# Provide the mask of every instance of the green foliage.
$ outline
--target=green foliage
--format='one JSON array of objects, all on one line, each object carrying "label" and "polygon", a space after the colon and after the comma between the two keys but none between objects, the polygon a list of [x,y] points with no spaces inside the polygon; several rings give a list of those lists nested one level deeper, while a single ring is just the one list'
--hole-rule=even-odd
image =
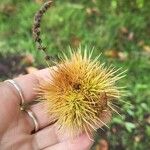
[{"label": "green foliage", "polygon": [[[130,107],[126,104],[122,103],[120,105],[122,117],[114,116],[111,125],[111,129],[115,127],[118,130],[114,133],[107,129],[107,138],[110,144],[112,150],[118,149],[135,150],[146,150],[150,147],[149,143],[150,135],[150,129],[148,119],[150,116],[149,106],[150,108],[150,91],[149,93],[150,85],[150,52],[144,50],[144,45],[150,45],[149,34],[150,36],[150,28],[149,30],[150,20],[149,15],[150,1],[146,0],[114,0],[110,1],[102,0],[93,1],[81,0],[73,1],[75,0],[57,0],[52,8],[45,16],[43,20],[42,27],[43,33],[42,37],[44,42],[48,47],[49,53],[52,55],[56,55],[60,52],[68,48],[68,44],[74,47],[76,42],[85,45],[93,46],[97,49],[96,54],[103,52],[105,54],[106,51],[111,49],[119,52],[126,53],[128,57],[127,59],[122,61],[118,58],[113,57],[105,58],[108,62],[113,64],[117,67],[121,67],[128,69],[127,76],[122,81],[122,85],[126,85],[129,92],[128,97],[123,98],[127,103],[131,103]],[[0,53],[5,54],[10,53],[30,53],[34,55],[37,64],[42,64],[43,62],[41,53],[36,51],[32,40],[31,29],[34,15],[40,5],[31,0],[26,1],[14,0],[1,0],[0,9]]]}]

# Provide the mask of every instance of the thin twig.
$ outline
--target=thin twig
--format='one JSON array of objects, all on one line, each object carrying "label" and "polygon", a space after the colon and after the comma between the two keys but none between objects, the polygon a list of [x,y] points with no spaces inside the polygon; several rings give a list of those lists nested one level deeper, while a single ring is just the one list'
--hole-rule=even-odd
[{"label": "thin twig", "polygon": [[43,46],[43,44],[40,34],[41,36],[41,21],[43,16],[50,7],[52,3],[52,1],[47,1],[49,2],[45,2],[38,12],[36,14],[34,18],[34,22],[32,31],[33,33],[33,37],[36,44],[36,46],[38,50],[42,50],[43,51],[45,55],[45,59],[48,60],[51,58],[47,53],[47,50],[45,46]]}]

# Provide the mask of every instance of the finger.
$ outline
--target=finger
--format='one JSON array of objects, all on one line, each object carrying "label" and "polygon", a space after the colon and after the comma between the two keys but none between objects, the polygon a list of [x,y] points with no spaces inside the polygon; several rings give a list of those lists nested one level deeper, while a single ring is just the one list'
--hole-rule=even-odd
[{"label": "finger", "polygon": [[[44,110],[45,110],[45,108],[44,104],[41,103],[34,105],[31,108],[31,110],[35,113],[39,124],[41,129],[42,127],[43,129],[34,134],[35,142],[33,143],[37,143],[38,149],[43,149],[47,147],[51,148],[49,147],[52,146],[60,141],[65,141],[63,140],[68,138],[64,138],[61,136],[55,133],[57,133],[57,132],[54,125],[49,126],[47,125],[51,123],[51,122],[47,114]],[[111,112],[108,110],[102,113],[100,118],[102,121],[103,122],[108,123],[111,117]],[[32,131],[34,129],[34,125],[32,119],[29,118],[27,114],[26,118],[30,120],[29,122],[31,126],[30,127]],[[55,147],[59,149],[63,144],[59,144],[55,145],[54,149]],[[103,123],[101,123],[101,126],[103,126]],[[44,128],[46,125],[48,127]],[[89,137],[88,138],[89,140]]]},{"label": "finger", "polygon": [[[48,115],[46,109],[47,111],[46,105],[45,105],[42,103],[37,103],[39,104],[32,105],[31,104],[30,109],[33,113],[36,118],[39,128],[39,130],[42,129],[51,124],[54,123],[54,122],[56,118],[53,118],[52,115]],[[107,111],[103,112],[100,117],[101,122],[99,124],[100,126],[98,127],[101,127],[108,123],[110,121],[111,117],[111,113],[108,109]],[[23,117],[24,120],[28,120],[29,127],[28,131],[30,131],[30,133],[33,131],[35,126],[33,121],[31,117],[25,112],[23,116]]]},{"label": "finger", "polygon": [[57,137],[57,134],[56,134],[54,125],[50,125],[52,126],[49,126],[39,131],[33,135],[34,137],[34,143],[37,147],[37,149],[43,149],[49,146],[51,146],[57,144],[59,141]]},{"label": "finger", "polygon": [[[30,109],[34,115],[37,121],[39,128],[39,130],[53,123],[54,119],[54,118],[46,113],[46,109],[47,110],[45,105],[42,103],[38,103],[34,105],[32,105],[31,104]],[[30,132],[31,132],[33,131],[35,126],[32,118],[25,112],[24,113],[23,118],[24,120],[28,120],[28,124],[30,124]]]},{"label": "finger", "polygon": [[0,137],[2,136],[4,131],[8,129],[7,128],[10,124],[10,122],[14,121],[15,118],[17,120],[19,117],[19,113],[20,107],[17,101],[13,101],[13,99],[17,99],[18,98],[15,94],[13,90],[9,89],[7,85],[5,83],[1,83],[3,84],[0,84],[0,102],[1,100],[0,109],[0,120],[3,120],[3,123],[1,123],[0,133]]},{"label": "finger", "polygon": [[35,88],[39,87],[38,86],[43,80],[50,79],[50,70],[48,67],[47,69],[39,70],[41,71],[36,71],[35,73],[22,76],[15,79],[14,79],[17,83],[23,92],[23,95],[26,103],[29,102],[30,102],[35,99],[38,93],[36,92]]},{"label": "finger", "polygon": [[[44,80],[50,79],[50,73],[51,69],[47,68],[39,71],[34,72],[36,73],[20,76],[22,77],[15,78],[14,80],[22,92],[23,97],[26,103],[33,101],[36,97],[37,96],[37,92],[36,92],[35,88],[37,88],[40,83]],[[6,83],[2,83],[0,87],[0,91],[2,91],[1,94],[4,90],[4,93],[8,92],[7,96],[6,94],[3,94],[1,98],[5,100],[6,102],[10,100],[10,96],[11,97],[11,101],[16,103],[17,101],[17,104],[20,104],[20,98],[18,94],[18,92],[11,84],[4,82]]]},{"label": "finger", "polygon": [[50,146],[42,150],[89,150],[93,143],[88,137],[86,134],[82,134],[84,135],[81,135],[78,137],[74,139],[69,139],[67,140],[52,146]]}]

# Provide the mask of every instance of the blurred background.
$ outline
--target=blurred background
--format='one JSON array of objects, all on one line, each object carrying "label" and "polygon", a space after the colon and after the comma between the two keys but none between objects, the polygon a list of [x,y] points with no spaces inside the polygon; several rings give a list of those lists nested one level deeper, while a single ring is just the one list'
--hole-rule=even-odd
[{"label": "blurred background", "polygon": [[[120,109],[119,110],[122,116],[114,115],[109,129],[104,128],[104,131],[98,130],[95,136],[95,143],[92,148],[92,150],[146,150],[150,149],[150,0],[62,0],[55,0],[53,6],[43,19],[42,26],[43,33],[42,37],[44,42],[48,47],[49,53],[52,57],[57,58],[58,54],[63,51],[67,51],[69,45],[74,48],[78,47],[81,43],[84,46],[95,47],[94,55],[102,53],[101,59],[105,61],[108,64],[112,64],[117,67],[121,67],[124,69],[128,69],[126,77],[121,80],[121,85],[126,85],[129,92],[128,96],[124,98],[125,101],[131,103],[133,105],[128,105],[124,103],[119,104]],[[22,1],[18,0],[1,0],[0,3],[0,81],[20,75],[32,72],[36,70],[47,66],[43,58],[43,54],[37,51],[32,40],[32,27],[34,14],[40,7],[43,1],[41,0],[26,0]]]}]

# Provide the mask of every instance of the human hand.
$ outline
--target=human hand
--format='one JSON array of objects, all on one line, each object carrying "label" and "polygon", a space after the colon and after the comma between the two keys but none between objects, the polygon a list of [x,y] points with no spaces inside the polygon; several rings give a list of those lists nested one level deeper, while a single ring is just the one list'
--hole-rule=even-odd
[{"label": "human hand", "polygon": [[[5,150],[11,150],[9,149],[16,150],[57,150],[87,150],[91,148],[92,142],[86,134],[83,134],[73,139],[65,138],[65,134],[64,136],[60,136],[57,132],[54,124],[51,123],[51,120],[44,110],[44,106],[41,102],[30,106],[31,111],[34,115],[38,124],[38,131],[34,132],[35,126],[33,119],[29,116],[27,112],[21,111],[20,106],[20,98],[16,89],[9,83],[3,82],[0,86],[0,149]],[[29,104],[33,102],[37,98],[37,94],[34,89],[34,88],[38,86],[41,81],[49,78],[49,69],[44,69],[32,74],[30,74],[13,79],[18,85],[22,91],[23,96],[25,101],[25,103]],[[109,120],[109,117],[106,117],[106,114],[104,114],[102,120]]]}]

